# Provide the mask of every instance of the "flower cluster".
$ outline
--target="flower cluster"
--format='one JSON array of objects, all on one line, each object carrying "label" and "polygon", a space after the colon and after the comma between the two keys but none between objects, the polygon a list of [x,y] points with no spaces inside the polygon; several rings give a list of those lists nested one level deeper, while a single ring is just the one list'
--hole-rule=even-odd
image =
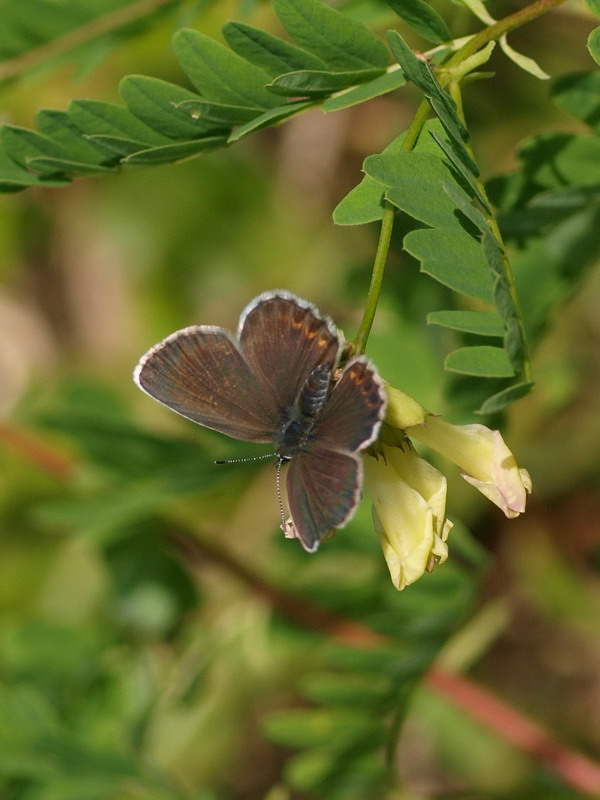
[{"label": "flower cluster", "polygon": [[531,491],[531,480],[526,470],[520,469],[500,433],[479,424],[457,426],[429,413],[412,398],[399,390],[387,386],[388,406],[383,434],[365,457],[365,483],[373,502],[373,519],[394,584],[399,590],[417,580],[425,571],[446,560],[448,551],[446,541],[452,524],[445,516],[447,481],[440,472],[416,453],[410,440],[415,439],[448,458],[460,467],[462,476],[502,510],[508,518],[516,517],[525,510],[527,493]]}]

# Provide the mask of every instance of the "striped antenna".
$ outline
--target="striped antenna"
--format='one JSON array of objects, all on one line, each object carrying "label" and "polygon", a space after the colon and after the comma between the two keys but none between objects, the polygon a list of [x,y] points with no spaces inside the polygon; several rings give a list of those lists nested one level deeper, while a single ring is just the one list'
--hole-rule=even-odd
[{"label": "striped antenna", "polygon": [[271,453],[250,457],[239,458],[223,460],[216,460],[212,463],[219,465],[238,463],[251,462],[268,458],[273,458],[275,454]]}]

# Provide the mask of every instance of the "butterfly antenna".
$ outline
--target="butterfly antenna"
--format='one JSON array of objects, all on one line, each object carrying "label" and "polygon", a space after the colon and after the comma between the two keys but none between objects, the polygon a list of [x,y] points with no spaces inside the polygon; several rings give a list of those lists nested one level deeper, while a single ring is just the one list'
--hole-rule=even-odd
[{"label": "butterfly antenna", "polygon": [[251,462],[268,458],[273,458],[274,454],[272,453],[268,453],[266,454],[249,457],[231,459],[223,460],[215,460],[213,463],[218,465],[248,462]]},{"label": "butterfly antenna", "polygon": [[281,488],[281,470],[284,460],[280,458],[279,459],[276,465],[276,490],[281,521],[281,528],[284,532],[286,530],[286,526],[285,513],[283,503]]}]

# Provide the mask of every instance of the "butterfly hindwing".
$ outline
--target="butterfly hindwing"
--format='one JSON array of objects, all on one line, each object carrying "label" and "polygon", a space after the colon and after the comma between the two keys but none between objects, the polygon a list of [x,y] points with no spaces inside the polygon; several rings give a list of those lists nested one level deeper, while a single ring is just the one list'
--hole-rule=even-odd
[{"label": "butterfly hindwing", "polygon": [[360,487],[362,483],[362,464],[357,456],[315,446],[312,450],[299,453],[291,462],[288,469],[286,484],[287,498],[293,525],[293,532],[300,540],[304,548],[310,552],[314,552],[325,535],[332,529],[340,527],[348,521],[353,514],[360,496]]},{"label": "butterfly hindwing", "polygon": [[377,438],[386,407],[386,397],[383,382],[375,369],[365,357],[359,356],[349,362],[332,391],[315,427],[314,438],[321,448],[326,447],[349,452],[361,450]]}]

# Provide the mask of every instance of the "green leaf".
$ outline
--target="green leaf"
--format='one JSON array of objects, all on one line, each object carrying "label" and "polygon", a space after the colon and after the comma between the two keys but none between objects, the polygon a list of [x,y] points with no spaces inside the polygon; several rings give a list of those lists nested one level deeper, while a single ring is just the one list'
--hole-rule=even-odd
[{"label": "green leaf", "polygon": [[[0,127],[0,140],[13,160],[25,167],[29,166],[31,159],[38,157],[48,157],[68,160],[69,154],[67,150],[57,142],[32,130],[14,125],[5,124]],[[54,169],[45,170],[41,167],[39,171],[55,173],[63,171]]]},{"label": "green leaf", "polygon": [[235,142],[254,131],[276,123],[292,116],[313,105],[313,101],[300,101],[279,106],[268,111],[236,129],[230,136],[228,140],[231,143]]},{"label": "green leaf", "polygon": [[97,164],[88,164],[70,160],[47,157],[36,157],[29,159],[28,163],[31,168],[36,171],[48,174],[59,174],[64,173],[74,177],[81,176],[89,176],[99,174],[113,173],[117,171],[117,167],[102,166]]},{"label": "green leaf", "polygon": [[119,160],[133,153],[149,149],[149,144],[146,142],[138,141],[117,136],[97,134],[90,134],[88,137],[92,142],[102,146],[119,156]]},{"label": "green leaf", "polygon": [[216,127],[203,120],[195,120],[179,106],[182,102],[200,99],[197,95],[182,87],[158,79],[140,75],[130,75],[123,79],[119,86],[119,92],[132,114],[158,132],[172,139],[191,139],[205,135]]},{"label": "green leaf", "polygon": [[288,785],[303,797],[308,794],[319,797],[320,793],[318,788],[331,782],[332,773],[335,773],[336,761],[335,755],[325,749],[317,747],[310,749],[306,749],[301,753],[295,756],[285,765],[285,778]]},{"label": "green leaf", "polygon": [[325,62],[329,68],[345,71],[374,68],[385,68],[389,62],[389,54],[384,44],[362,24],[342,14],[318,0],[273,0],[273,6],[285,29],[300,47],[315,54]]},{"label": "green leaf", "polygon": [[334,742],[337,749],[346,743],[360,739],[377,727],[377,722],[367,718],[363,713],[338,709],[322,710],[285,710],[270,714],[265,723],[265,727],[268,738],[279,744],[290,747],[327,747]]},{"label": "green leaf", "polygon": [[174,35],[173,42],[175,53],[182,67],[195,87],[208,99],[219,103],[242,106],[258,107],[265,110],[277,104],[278,100],[264,88],[270,77],[265,71],[251,64],[228,48],[196,30],[190,29],[181,29]]},{"label": "green leaf", "polygon": [[57,142],[68,151],[70,159],[83,163],[99,165],[104,165],[116,162],[115,157],[102,148],[96,146],[84,138],[81,131],[74,123],[66,112],[44,109],[37,112],[35,119],[38,130],[43,134]]},{"label": "green leaf", "polygon": [[492,303],[494,294],[494,283],[486,262],[481,245],[466,232],[453,228],[446,229],[436,228],[411,231],[404,239],[404,248],[412,255],[421,261],[421,271],[461,294]]},{"label": "green leaf", "polygon": [[389,676],[370,673],[356,674],[344,674],[329,672],[307,674],[301,681],[301,689],[303,694],[312,701],[326,705],[370,708],[375,704],[379,704],[393,694],[394,688]]},{"label": "green leaf", "polygon": [[444,363],[445,369],[452,372],[488,378],[511,377],[515,374],[506,352],[503,348],[484,345],[461,348],[448,355]]},{"label": "green leaf", "polygon": [[506,318],[506,332],[504,338],[504,348],[516,374],[522,373],[525,355],[525,349],[520,326],[516,314],[513,309],[513,315]]},{"label": "green leaf", "polygon": [[481,190],[471,170],[467,168],[462,159],[456,152],[453,146],[435,131],[431,133],[432,137],[438,146],[446,156],[450,162],[464,180],[469,189],[471,196],[476,199],[487,213],[491,215],[491,210],[488,202]]},{"label": "green leaf", "polygon": [[504,322],[498,314],[489,312],[464,310],[431,311],[427,316],[427,324],[434,324],[454,330],[483,336],[502,337],[505,331]]},{"label": "green leaf", "polygon": [[381,183],[367,176],[346,195],[334,209],[333,218],[336,225],[358,225],[380,220],[383,215],[385,190]]},{"label": "green leaf", "polygon": [[[286,782],[299,795],[304,796],[328,798],[328,800],[362,800],[366,798],[382,798],[386,796],[386,771],[376,744],[371,741],[365,743],[359,742],[352,754],[339,754],[323,748],[310,748],[293,757],[286,766],[285,771]],[[325,794],[322,787],[326,787]],[[331,791],[333,785],[335,790]]]},{"label": "green leaf", "polygon": [[314,54],[280,38],[245,23],[234,21],[229,21],[222,28],[223,35],[233,50],[248,61],[260,67],[270,76],[274,77],[284,73],[301,70],[323,70],[327,68],[327,63]]},{"label": "green leaf", "polygon": [[596,63],[600,65],[600,27],[597,27],[590,33],[587,42],[587,47],[592,57]]},{"label": "green leaf", "polygon": [[334,72],[307,70],[286,73],[275,78],[268,86],[270,90],[277,94],[293,97],[301,96],[318,97],[336,92],[371,80],[382,75],[382,70],[369,69],[356,71]]},{"label": "green leaf", "polygon": [[11,29],[14,37],[13,41],[17,41],[17,35],[26,46],[21,49],[30,49],[63,34],[68,30],[76,27],[92,15],[85,12],[81,4],[65,3],[56,4],[41,0],[29,0],[25,3],[21,2],[10,2],[4,1],[2,10],[3,20],[3,39],[8,38],[8,34]]},{"label": "green leaf", "polygon": [[436,44],[452,40],[452,34],[443,19],[433,7],[423,0],[386,0],[387,4],[414,30],[425,39]]},{"label": "green leaf", "polygon": [[534,60],[516,51],[509,45],[505,34],[499,40],[501,48],[507,57],[523,70],[542,80],[547,80],[551,76],[544,72]]},{"label": "green leaf", "polygon": [[68,107],[68,114],[72,122],[87,136],[102,135],[121,138],[127,140],[144,143],[148,146],[166,144],[170,143],[170,139],[146,125],[123,106],[94,100],[72,100]]},{"label": "green leaf", "polygon": [[412,151],[393,154],[384,154],[371,156],[366,159],[364,166],[366,174],[389,187],[385,197],[395,206],[430,226],[447,228],[456,227],[462,228],[460,219],[456,214],[455,203],[442,188],[444,183],[453,180],[453,174],[445,162],[432,154]]},{"label": "green leaf", "polygon": [[495,394],[486,400],[481,406],[476,413],[484,415],[497,413],[503,410],[512,403],[522,398],[531,392],[535,384],[532,382],[525,382],[513,385]]},{"label": "green leaf", "polygon": [[388,31],[387,36],[390,49],[405,73],[406,78],[414,83],[423,93],[430,103],[454,145],[455,150],[466,166],[477,177],[479,173],[477,166],[467,151],[464,144],[469,140],[469,134],[457,114],[454,103],[450,97],[439,85],[427,61],[417,58],[401,36],[395,31]]},{"label": "green leaf", "polygon": [[227,127],[248,122],[259,116],[263,113],[262,109],[255,107],[242,106],[223,104],[203,99],[184,101],[177,106],[183,111],[189,114],[193,117],[204,119],[207,124],[216,125],[223,125]]},{"label": "green leaf", "polygon": [[225,146],[227,142],[227,136],[212,136],[188,141],[178,142],[167,145],[135,151],[124,158],[124,162],[128,164],[139,164],[151,165],[176,162],[219,147]]},{"label": "green leaf", "polygon": [[352,106],[366,101],[373,98],[387,93],[405,85],[406,80],[400,68],[397,68],[363,84],[333,97],[329,98],[322,103],[321,109],[326,112],[331,112]]},{"label": "green leaf", "polygon": [[527,237],[540,235],[551,226],[588,207],[600,205],[600,184],[589,186],[573,186],[552,191],[541,192],[537,195],[525,206],[514,213],[503,214],[498,216],[499,223],[504,235],[510,238],[522,239]]},{"label": "green leaf", "polygon": [[586,0],[586,4],[593,14],[600,17],[600,0]]},{"label": "green leaf", "polygon": [[[354,225],[363,224],[381,219],[383,215],[384,199],[384,190],[380,182],[366,175],[361,182],[342,199],[333,212],[334,223],[341,225]],[[430,135],[431,131],[443,132],[440,122],[436,120],[428,120],[424,125],[418,137],[414,150],[416,152],[438,152],[438,148]],[[383,154],[392,154],[400,152],[407,132],[402,132],[384,149]]]},{"label": "green leaf", "polygon": [[479,19],[487,25],[493,25],[496,21],[488,12],[482,0],[459,0],[465,6]]},{"label": "green leaf", "polygon": [[591,264],[596,264],[598,257],[598,232],[600,228],[600,207],[592,205],[558,223],[542,238],[533,238],[511,258],[528,337],[536,340],[545,329],[554,309],[567,298]]},{"label": "green leaf", "polygon": [[559,77],[555,82],[552,89],[552,97],[558,107],[582,120],[596,130],[600,132],[600,72],[596,70],[570,74]]},{"label": "green leaf", "polygon": [[51,178],[39,175],[28,170],[10,158],[8,154],[0,149],[0,191],[7,193],[21,191],[32,186],[39,185],[60,187],[69,184],[70,180],[62,177],[58,178],[55,177]]},{"label": "green leaf", "polygon": [[561,188],[573,184],[588,185],[600,183],[600,140],[597,136],[560,133],[540,134],[526,141],[519,149],[519,158],[523,163],[523,169],[530,181],[535,183],[535,190]]},{"label": "green leaf", "polygon": [[[41,67],[58,65],[67,57],[78,65],[79,74],[97,63],[114,45],[139,34],[148,24],[171,12],[176,3],[139,3],[135,21],[129,22],[131,15],[127,6],[134,7],[131,0],[3,0],[0,4],[2,16],[0,42],[0,81],[4,82]],[[100,29],[95,22],[101,18]]]}]

